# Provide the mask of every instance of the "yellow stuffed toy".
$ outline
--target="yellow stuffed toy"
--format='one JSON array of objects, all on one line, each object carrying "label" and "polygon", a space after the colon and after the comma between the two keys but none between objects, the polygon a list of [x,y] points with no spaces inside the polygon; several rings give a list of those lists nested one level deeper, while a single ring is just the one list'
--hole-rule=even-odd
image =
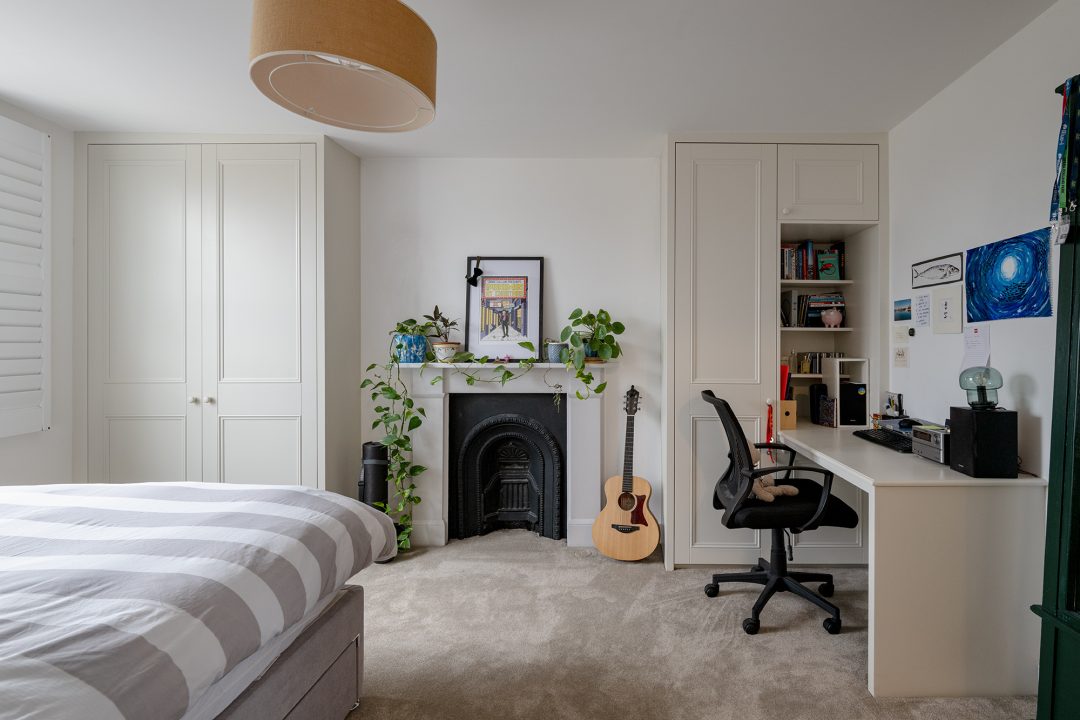
[{"label": "yellow stuffed toy", "polygon": [[[793,496],[798,494],[798,488],[790,485],[776,485],[774,475],[765,475],[755,479],[751,492],[756,499],[766,502],[773,502],[777,496]],[[760,465],[760,449],[750,446],[751,458],[755,468]]]}]

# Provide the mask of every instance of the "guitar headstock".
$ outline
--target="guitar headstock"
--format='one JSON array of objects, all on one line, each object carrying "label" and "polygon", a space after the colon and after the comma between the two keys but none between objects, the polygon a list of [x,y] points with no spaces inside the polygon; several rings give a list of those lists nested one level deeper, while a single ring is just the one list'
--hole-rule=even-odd
[{"label": "guitar headstock", "polygon": [[632,385],[625,395],[624,404],[624,409],[629,416],[633,416],[638,412],[639,406],[640,393]]}]

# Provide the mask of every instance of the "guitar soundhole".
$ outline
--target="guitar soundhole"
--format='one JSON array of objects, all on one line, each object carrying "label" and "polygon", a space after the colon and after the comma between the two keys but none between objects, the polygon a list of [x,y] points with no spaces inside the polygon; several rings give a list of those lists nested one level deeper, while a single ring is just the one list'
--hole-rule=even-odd
[{"label": "guitar soundhole", "polygon": [[636,500],[634,494],[627,492],[625,492],[620,494],[618,501],[619,508],[625,511],[629,511],[633,510],[636,504]]}]

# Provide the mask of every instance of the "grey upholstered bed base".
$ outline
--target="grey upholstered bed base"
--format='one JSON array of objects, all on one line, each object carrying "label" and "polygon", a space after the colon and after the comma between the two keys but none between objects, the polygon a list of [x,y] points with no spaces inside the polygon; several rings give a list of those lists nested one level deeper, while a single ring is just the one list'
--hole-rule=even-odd
[{"label": "grey upholstered bed base", "polygon": [[359,704],[363,671],[363,589],[357,586],[349,586],[337,600],[289,646],[283,654],[219,716],[216,720],[340,720]]}]

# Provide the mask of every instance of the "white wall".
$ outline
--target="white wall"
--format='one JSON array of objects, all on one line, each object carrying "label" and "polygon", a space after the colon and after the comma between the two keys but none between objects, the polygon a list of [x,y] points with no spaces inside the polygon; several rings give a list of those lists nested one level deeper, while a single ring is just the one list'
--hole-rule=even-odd
[{"label": "white wall", "polygon": [[[609,386],[604,399],[604,475],[622,474],[623,394],[634,383],[643,394],[643,408],[637,420],[635,473],[651,481],[655,492],[652,508],[658,516],[661,508],[660,457],[661,364],[660,159],[385,159],[362,161],[362,351],[364,364],[385,360],[389,345],[388,331],[396,320],[427,314],[436,303],[453,318],[464,318],[466,290],[464,279],[467,256],[544,256],[544,337],[556,337],[572,309],[605,307],[628,328],[621,341],[627,354],[609,372]],[[413,441],[422,444],[424,428],[419,430]],[[370,407],[367,403],[365,429],[370,428]]]},{"label": "white wall", "polygon": [[73,324],[73,216],[74,141],[72,132],[28,113],[0,100],[0,115],[51,134],[52,172],[52,252],[51,263],[52,309],[51,353],[52,357],[51,430],[47,431],[0,439],[0,485],[55,483],[71,482],[72,474],[73,373],[72,358]]},{"label": "white wall", "polygon": [[[1080,44],[1075,43],[1075,28],[1080,26],[1080,0],[1061,0],[890,132],[891,175],[891,298],[910,298],[910,264],[1047,226],[1061,99],[1052,90],[1069,76],[1080,73]],[[990,322],[991,364],[1002,372],[1005,382],[1001,404],[1020,413],[1020,451],[1023,469],[1046,476],[1048,469],[1056,318],[1039,318]],[[906,409],[911,414],[933,420],[947,419],[949,406],[967,404],[957,382],[963,353],[962,335],[933,335],[928,328],[920,328],[910,343],[910,368],[891,370],[891,390],[904,392]],[[1056,306],[1056,249],[1054,301]]]}]

